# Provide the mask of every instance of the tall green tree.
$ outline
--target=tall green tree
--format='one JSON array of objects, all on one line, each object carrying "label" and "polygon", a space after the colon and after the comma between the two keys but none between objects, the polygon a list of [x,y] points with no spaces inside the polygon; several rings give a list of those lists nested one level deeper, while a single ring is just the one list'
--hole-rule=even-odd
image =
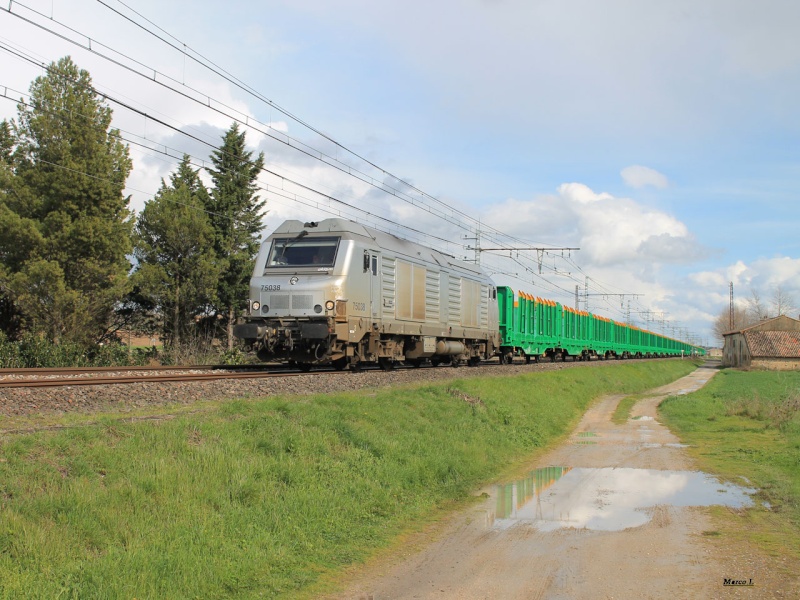
[{"label": "tall green tree", "polygon": [[15,143],[15,141],[10,123],[7,120],[3,120],[0,124],[0,165],[10,165],[11,157]]},{"label": "tall green tree", "polygon": [[[0,121],[0,241],[15,235],[10,229],[9,220],[13,221],[14,214],[9,214],[8,203],[8,197],[15,194],[14,186],[15,180],[12,164],[12,156],[15,144],[15,138],[11,125],[7,120]],[[7,337],[16,338],[21,328],[21,313],[13,298],[13,294],[10,288],[10,271],[6,265],[11,253],[16,249],[10,244],[0,244],[0,329]]]},{"label": "tall green tree", "polygon": [[209,170],[213,183],[207,207],[215,233],[214,248],[223,265],[223,270],[217,287],[218,311],[223,317],[227,331],[227,349],[233,349],[233,326],[239,312],[247,306],[249,283],[260,241],[261,223],[265,204],[256,193],[258,188],[256,180],[264,164],[264,156],[262,152],[254,159],[251,152],[246,150],[245,133],[239,131],[238,124],[234,123],[224,136],[222,146],[213,152],[211,158],[214,168]]},{"label": "tall green tree", "polygon": [[[34,81],[30,88],[30,103],[18,105],[18,119],[12,123],[14,148],[8,159],[9,172],[0,201],[0,258],[2,262],[2,282],[31,329],[44,332],[56,343],[63,339],[81,342],[97,341],[105,334],[116,304],[127,292],[133,220],[123,190],[132,166],[127,147],[120,139],[118,130],[111,129],[112,113],[93,89],[90,75],[66,57],[47,67],[47,73]],[[1,152],[7,155],[8,142],[2,142]]]},{"label": "tall green tree", "polygon": [[188,156],[185,156],[168,184],[162,181],[162,186],[153,199],[147,203],[140,214],[136,226],[134,255],[140,261],[132,279],[138,293],[156,306],[163,317],[163,338],[167,345],[177,348],[185,343],[194,330],[196,316],[203,314],[213,305],[220,268],[213,248],[214,231],[205,209],[208,193],[197,174],[191,167]]}]

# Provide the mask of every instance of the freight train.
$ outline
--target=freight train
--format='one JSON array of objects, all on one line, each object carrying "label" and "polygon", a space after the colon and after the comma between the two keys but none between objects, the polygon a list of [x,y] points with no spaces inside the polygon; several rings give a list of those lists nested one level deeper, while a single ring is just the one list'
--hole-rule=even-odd
[{"label": "freight train", "polygon": [[495,358],[506,364],[516,356],[529,360],[654,357],[702,354],[702,349],[673,339],[520,292],[517,298],[509,287],[497,286],[479,267],[396,236],[343,219],[333,218],[315,222],[285,221],[262,243],[251,280],[246,316],[234,327],[234,335],[244,341],[264,361],[288,362],[306,371],[319,364],[356,370],[365,364],[376,364],[387,371],[397,364],[474,364]]}]

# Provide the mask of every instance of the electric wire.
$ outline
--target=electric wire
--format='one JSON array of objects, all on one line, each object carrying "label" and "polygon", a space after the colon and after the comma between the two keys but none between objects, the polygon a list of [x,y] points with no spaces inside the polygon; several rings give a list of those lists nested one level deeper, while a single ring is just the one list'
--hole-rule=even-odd
[{"label": "electric wire", "polygon": [[[291,179],[268,169],[262,169],[263,172],[267,173],[315,194],[328,200],[359,211],[370,217],[414,233],[421,236],[447,244],[451,244],[453,240],[430,234],[418,229],[356,207],[333,196]],[[212,150],[223,152],[220,147],[197,136],[184,131],[166,122],[148,115],[142,111],[107,94],[103,94],[91,86],[85,86],[90,90],[109,101],[148,118],[182,135],[207,146]],[[145,147],[152,151],[156,150],[152,147],[123,136],[119,136],[126,142]],[[280,195],[274,188],[261,184],[258,189],[267,192]],[[192,164],[201,168],[207,168],[204,161],[198,161]],[[163,154],[177,158],[177,156],[171,155],[165,150],[172,148],[159,144],[165,148]],[[4,94],[2,98],[13,99]],[[78,173],[79,171],[62,167]],[[30,106],[23,102],[23,106]],[[216,214],[206,210],[210,214]],[[50,67],[46,67],[49,71]]]},{"label": "electric wire", "polygon": [[[355,175],[352,167],[340,163],[341,167],[333,164],[328,160],[323,160],[323,156],[338,163],[338,160],[327,155],[323,152],[289,136],[285,136],[286,140],[279,139],[280,137],[259,129],[252,124],[254,121],[272,130],[270,125],[261,123],[252,119],[241,113],[244,119],[234,117],[212,106],[212,100],[220,106],[224,106],[230,110],[234,110],[223,103],[200,91],[192,88],[134,59],[129,56],[95,40],[95,46],[99,45],[145,68],[153,74],[153,78],[147,77],[147,79],[165,87],[169,90],[193,101],[198,102],[200,100],[167,85],[157,80],[157,74],[205,97],[208,101],[202,105],[209,108],[261,133],[266,136],[281,142],[309,156],[352,176],[357,178],[416,207],[424,210],[456,226],[467,229],[466,225],[457,221],[453,221],[449,216],[438,212],[434,212],[430,206],[422,206],[413,198],[409,197],[402,192],[383,183],[377,184],[373,177],[356,170]],[[313,131],[332,143],[364,161],[371,166],[377,169],[383,174],[389,176],[405,186],[417,192],[426,198],[438,204],[476,224],[481,225],[478,220],[426,193],[404,180],[396,176],[347,148],[295,116],[279,107],[271,101],[254,91],[248,86],[242,87],[235,78],[229,79],[226,72],[220,73],[216,70],[209,67],[201,61],[196,61],[241,89],[255,95],[259,100],[268,104],[299,123]],[[41,29],[59,36],[63,39],[130,71],[141,76],[145,77],[143,73],[129,67],[116,60],[96,51],[92,46],[92,38],[51,17],[49,20],[57,23],[63,27],[87,39],[89,43],[84,45],[59,34],[44,26],[14,13],[10,9],[5,11],[24,20]],[[487,227],[492,233],[512,242],[523,244],[527,242],[503,233],[493,227]],[[144,28],[149,33],[184,55],[188,56],[185,50],[168,42]],[[34,13],[47,18],[42,13],[17,1],[17,4],[24,7]],[[319,156],[300,148],[295,143],[314,150]],[[486,226],[485,225],[481,233],[491,240],[493,236],[487,235]],[[132,22],[134,22],[117,11],[113,11]],[[101,2],[107,8],[114,10],[107,5]],[[120,3],[131,10],[126,4]],[[140,24],[133,23],[142,28]],[[188,57],[196,60],[193,56]],[[174,36],[168,35],[177,40]],[[184,48],[189,48],[184,44]]]},{"label": "electric wire", "polygon": [[[198,60],[198,63],[214,71],[217,75],[221,76],[238,87],[252,94],[260,100],[267,103],[283,114],[289,117],[308,128],[332,143],[346,151],[363,160],[368,164],[382,172],[382,173],[391,177],[428,198],[440,204],[470,220],[476,223],[475,219],[464,213],[445,204],[433,197],[426,194],[414,186],[388,172],[371,162],[350,150],[311,126],[287,111],[278,106],[270,100],[265,98],[238,80],[229,75],[229,74],[209,61],[208,62],[214,67],[212,68]],[[448,244],[453,244],[452,240],[437,237],[415,229],[410,228],[406,225],[398,223],[371,213],[368,211],[354,207],[320,191],[290,179],[273,171],[266,170],[266,172],[307,190],[320,195],[331,201],[338,202],[362,212],[369,217],[378,218],[382,220],[405,230],[415,231],[417,234],[429,237],[432,237]],[[188,135],[193,139],[200,141],[213,147],[215,147],[207,142],[189,134],[173,126],[171,126],[164,121],[156,118],[144,112],[134,108],[130,105],[119,100],[109,97],[108,95],[98,91],[97,93],[107,98],[111,101],[130,110],[137,112],[146,118],[152,120],[164,126],[166,126],[184,135]],[[71,43],[78,45],[91,52],[98,54],[95,50],[92,49],[92,40],[89,36],[85,36],[76,30],[68,27],[62,23],[56,21],[61,25],[82,36],[86,37],[89,42],[88,46],[82,46],[73,40],[72,40],[38,24],[12,12],[9,4],[9,9],[6,11],[32,24],[62,38]],[[500,235],[503,239],[507,239],[517,243],[522,243],[523,241],[503,233],[491,227],[488,228],[496,235]],[[100,0],[98,0],[99,3],[140,27],[142,26],[109,6]],[[189,56],[185,50],[189,47],[184,44],[184,51],[158,36],[157,35],[164,43],[168,44],[186,56]],[[165,31],[138,13],[122,2],[119,3],[124,6],[162,31]],[[197,102],[198,100],[169,86],[165,86],[169,90],[182,95],[185,97]],[[309,152],[299,149],[300,151],[318,160],[321,160],[327,164],[331,164],[327,161],[321,159],[323,153],[320,152],[320,156],[315,156]],[[562,257],[575,267],[579,272],[583,272],[571,258],[571,256],[566,258],[562,256]],[[379,186],[375,185],[374,181],[366,181],[371,185],[377,187],[383,191],[389,193],[386,189],[386,184]],[[101,56],[122,67],[130,69],[121,63],[101,54]],[[248,127],[252,127],[258,131],[259,130],[250,124],[249,119],[245,119],[244,121],[237,121]],[[554,288],[560,290],[566,294],[570,294],[570,291],[551,283]],[[128,59],[135,62],[141,66],[146,66],[141,63],[122,53],[117,53]],[[463,224],[452,222],[448,218],[441,215],[437,215],[451,223],[451,224],[463,227]],[[206,96],[208,99],[208,108],[212,108],[210,96]],[[411,201],[412,206],[420,208],[419,204],[415,203]],[[101,44],[104,47],[113,52],[117,52],[109,47]],[[190,88],[184,84],[180,84],[189,89],[201,93],[197,90]],[[131,71],[142,76],[144,75],[135,70]],[[152,35],[156,35],[145,28],[142,28]],[[287,142],[283,142],[291,147],[298,149]],[[275,190],[265,190],[271,193],[275,193]],[[260,132],[269,136],[268,132],[260,131]],[[156,77],[155,76],[156,71],[154,70],[154,75],[153,80],[155,81]],[[198,54],[205,61],[209,60]],[[481,233],[485,233],[486,225]],[[533,272],[526,267],[525,267],[526,271]],[[176,79],[168,78],[178,83]],[[40,15],[43,15],[37,11],[33,11]],[[351,175],[352,175],[352,172],[344,171]],[[39,63],[35,63],[39,66],[44,66]],[[266,125],[270,130],[273,127]],[[334,165],[330,165],[335,168],[339,168]],[[190,56],[194,61],[196,58]],[[492,238],[487,235],[486,237],[490,239]],[[551,255],[551,253],[545,252],[546,254]],[[225,116],[231,117],[227,113]],[[516,262],[522,266],[518,261],[514,261]],[[308,148],[312,148],[304,144]],[[166,32],[171,37],[175,38]],[[317,153],[319,151],[314,149]],[[34,10],[27,7],[30,10]]]}]

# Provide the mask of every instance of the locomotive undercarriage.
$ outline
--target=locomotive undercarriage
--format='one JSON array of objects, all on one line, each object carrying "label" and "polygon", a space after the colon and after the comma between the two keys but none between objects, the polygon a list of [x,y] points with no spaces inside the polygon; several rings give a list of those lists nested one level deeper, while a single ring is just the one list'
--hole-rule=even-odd
[{"label": "locomotive undercarriage", "polygon": [[331,365],[338,369],[349,367],[356,371],[363,364],[377,364],[385,370],[391,370],[398,362],[420,367],[426,360],[433,365],[446,364],[457,366],[465,362],[471,365],[479,363],[483,359],[490,358],[495,349],[490,340],[440,338],[435,336],[387,334],[374,325],[368,330],[361,319],[346,323],[336,322],[332,319],[274,319],[237,325],[234,334],[248,342],[261,361],[285,361],[307,370],[316,365]]}]

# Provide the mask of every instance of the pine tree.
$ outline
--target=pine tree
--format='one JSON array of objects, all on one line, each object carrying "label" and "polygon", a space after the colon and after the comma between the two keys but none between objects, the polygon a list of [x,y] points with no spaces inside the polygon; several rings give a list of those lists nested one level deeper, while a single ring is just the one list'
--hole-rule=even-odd
[{"label": "pine tree", "polygon": [[18,244],[10,244],[6,241],[14,238],[16,234],[16,228],[13,224],[15,215],[8,210],[8,204],[16,193],[14,187],[15,181],[11,159],[15,145],[15,137],[9,122],[4,119],[0,125],[0,329],[7,337],[14,338],[19,334],[21,327],[21,313],[13,298],[13,294],[9,285],[12,270],[6,264],[19,261],[12,260],[12,255],[22,247]]},{"label": "pine tree", "polygon": [[140,294],[156,305],[163,316],[163,337],[167,345],[177,348],[186,342],[194,327],[194,317],[204,313],[214,300],[219,268],[213,248],[214,232],[204,206],[208,194],[197,174],[191,167],[188,155],[184,157],[177,171],[171,177],[169,186],[164,182],[154,198],[146,204],[140,215],[136,226],[134,255],[140,261],[132,280]]},{"label": "pine tree", "polygon": [[100,339],[106,330],[115,305],[127,292],[132,219],[123,190],[132,166],[127,147],[119,138],[119,132],[110,128],[112,113],[93,90],[90,76],[66,57],[48,67],[47,74],[36,79],[30,87],[30,104],[18,104],[18,120],[12,124],[15,146],[9,160],[13,176],[6,186],[0,209],[0,255],[2,259],[4,281],[31,329],[45,332],[55,343],[64,338],[85,343]]},{"label": "pine tree", "polygon": [[213,184],[208,209],[215,234],[214,248],[220,260],[224,261],[222,273],[217,287],[218,311],[223,316],[227,329],[227,349],[233,349],[233,328],[237,313],[246,307],[254,260],[259,247],[265,201],[261,201],[257,195],[257,178],[264,165],[264,156],[261,152],[256,159],[252,159],[252,152],[246,151],[244,132],[239,131],[238,124],[234,123],[223,137],[222,147],[212,153],[211,160],[215,168],[209,169]]},{"label": "pine tree", "polygon": [[3,120],[0,124],[0,165],[10,165],[10,161],[15,143],[11,127],[7,120]]}]

